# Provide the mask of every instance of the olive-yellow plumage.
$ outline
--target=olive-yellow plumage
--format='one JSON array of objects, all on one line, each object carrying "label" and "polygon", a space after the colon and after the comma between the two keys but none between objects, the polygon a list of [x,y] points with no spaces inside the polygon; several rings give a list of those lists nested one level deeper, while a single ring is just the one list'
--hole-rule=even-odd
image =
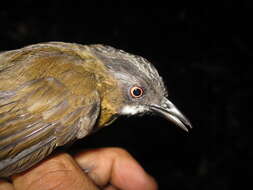
[{"label": "olive-yellow plumage", "polygon": [[[86,46],[77,44],[58,42],[48,42],[29,46],[16,50],[0,53],[0,177],[7,177],[13,174],[21,172],[29,168],[50,154],[56,147],[64,145],[71,141],[85,137],[95,129],[100,128],[109,124],[119,115],[140,113],[152,110],[161,113],[178,124],[181,127],[186,129],[185,125],[191,126],[188,121],[176,108],[172,103],[164,100],[166,93],[162,81],[157,72],[150,63],[141,58],[107,46],[97,45]],[[142,83],[144,92],[150,91],[151,94],[158,94],[154,101],[147,95],[143,94],[143,99],[135,97],[129,97],[128,90],[128,86],[141,86]],[[159,109],[157,104],[162,105],[163,108]],[[172,106],[168,112],[169,106]],[[149,105],[146,103],[150,101]]]}]

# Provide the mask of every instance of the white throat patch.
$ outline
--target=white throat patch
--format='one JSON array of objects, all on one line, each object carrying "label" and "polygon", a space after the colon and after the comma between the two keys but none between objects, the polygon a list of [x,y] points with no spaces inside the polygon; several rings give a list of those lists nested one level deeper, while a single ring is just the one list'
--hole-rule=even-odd
[{"label": "white throat patch", "polygon": [[138,113],[142,113],[142,112],[146,111],[147,108],[143,106],[131,106],[127,105],[123,107],[121,111],[121,114],[124,115],[134,115]]}]

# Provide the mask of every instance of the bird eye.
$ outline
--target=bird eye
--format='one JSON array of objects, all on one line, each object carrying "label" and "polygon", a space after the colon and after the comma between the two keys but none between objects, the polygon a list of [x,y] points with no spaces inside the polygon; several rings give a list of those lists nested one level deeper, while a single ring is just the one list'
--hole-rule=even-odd
[{"label": "bird eye", "polygon": [[137,98],[141,97],[143,94],[143,89],[141,87],[135,86],[130,89],[130,93],[132,97]]}]

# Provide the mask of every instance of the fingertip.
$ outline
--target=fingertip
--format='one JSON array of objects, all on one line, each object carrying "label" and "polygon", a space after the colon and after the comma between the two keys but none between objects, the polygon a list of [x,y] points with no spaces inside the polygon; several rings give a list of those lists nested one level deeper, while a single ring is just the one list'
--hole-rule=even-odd
[{"label": "fingertip", "polygon": [[145,181],[149,181],[149,184],[147,184],[148,188],[148,189],[153,190],[158,190],[158,185],[154,177],[148,174],[146,175],[148,175],[147,178],[149,178]]},{"label": "fingertip", "polygon": [[157,190],[158,186],[154,178],[148,174],[130,154],[124,151],[122,155],[124,156],[120,159],[115,159],[114,167],[113,168],[112,181],[114,185],[121,189],[136,190],[134,189],[143,190]]},{"label": "fingertip", "polygon": [[[155,179],[148,174],[143,170],[142,171],[138,169],[134,169],[131,171],[132,170],[126,171],[122,171],[122,173],[120,174],[118,171],[118,175],[122,175],[123,176],[118,176],[118,178],[121,178],[121,180],[117,179],[117,177],[114,178],[118,181],[114,183],[118,186],[118,187],[123,189],[123,186],[125,189],[132,190],[137,190],[135,189],[142,190],[157,190],[158,188],[158,186]],[[121,177],[124,176],[124,178]]]}]

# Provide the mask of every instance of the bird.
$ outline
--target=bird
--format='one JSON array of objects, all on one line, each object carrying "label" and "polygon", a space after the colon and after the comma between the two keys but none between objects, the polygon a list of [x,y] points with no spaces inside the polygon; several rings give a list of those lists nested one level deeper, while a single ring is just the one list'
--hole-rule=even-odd
[{"label": "bird", "polygon": [[162,78],[152,63],[144,58],[107,45],[97,44],[85,45],[63,42],[45,42],[26,46],[19,49],[1,52],[0,57],[0,178],[8,177],[27,170],[51,154],[57,147],[64,146],[76,140],[81,139],[97,130],[109,125],[120,116],[141,115],[148,113],[153,113],[161,116],[171,121],[187,132],[192,126],[190,122],[168,98],[168,94]]}]

